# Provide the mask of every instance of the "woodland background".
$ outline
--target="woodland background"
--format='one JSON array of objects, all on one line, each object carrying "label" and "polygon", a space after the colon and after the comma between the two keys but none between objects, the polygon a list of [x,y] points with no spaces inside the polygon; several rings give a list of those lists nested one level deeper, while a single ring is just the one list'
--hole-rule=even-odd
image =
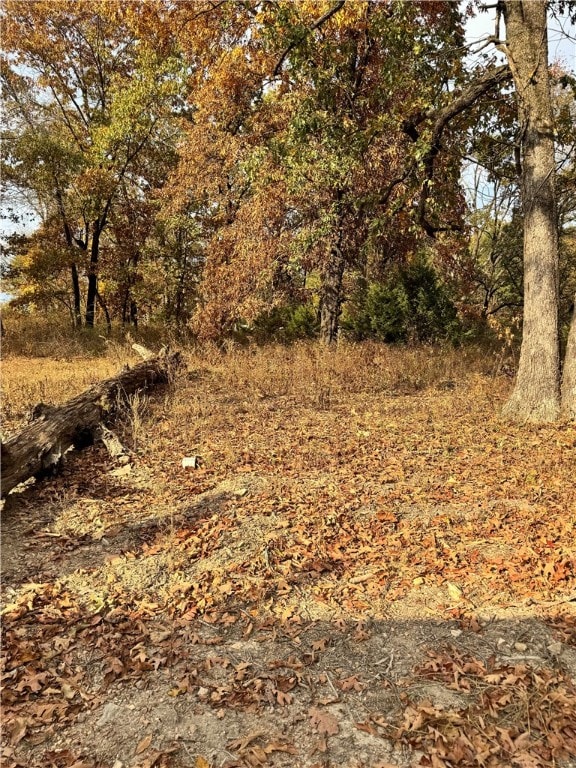
[{"label": "woodland background", "polygon": [[[35,213],[27,234],[12,234],[4,250],[3,284],[12,297],[4,316],[6,348],[41,347],[46,338],[73,334],[98,347],[101,336],[88,333],[93,326],[145,328],[200,340],[291,340],[303,338],[459,343],[518,339],[523,305],[522,130],[516,96],[495,37],[466,45],[465,19],[482,11],[478,6],[443,2],[134,2],[8,2],[3,9],[3,176],[6,214],[17,225],[30,210]],[[560,330],[565,343],[576,283],[575,188],[574,184],[575,80],[568,63],[553,62],[548,72],[554,113],[557,210],[555,218],[560,244]],[[457,103],[484,82],[465,109]],[[559,3],[549,13],[566,14],[569,5]]]}]

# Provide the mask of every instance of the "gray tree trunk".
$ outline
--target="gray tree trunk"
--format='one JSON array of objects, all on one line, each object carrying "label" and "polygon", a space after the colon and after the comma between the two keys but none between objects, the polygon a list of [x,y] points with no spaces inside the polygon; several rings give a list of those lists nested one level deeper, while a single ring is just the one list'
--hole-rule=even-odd
[{"label": "gray tree trunk", "polygon": [[560,412],[560,383],[558,305],[558,247],[555,180],[554,127],[548,68],[548,56],[546,0],[505,0],[503,7],[506,26],[506,43],[504,47],[515,83],[521,133],[522,165],[522,200],[524,219],[524,309],[522,342],[518,373],[514,390],[503,411],[505,416],[518,421],[548,422],[556,419]]},{"label": "gray tree trunk", "polygon": [[572,420],[576,420],[576,294],[574,300],[575,305],[573,311],[565,355],[562,378],[562,415],[567,418]]}]

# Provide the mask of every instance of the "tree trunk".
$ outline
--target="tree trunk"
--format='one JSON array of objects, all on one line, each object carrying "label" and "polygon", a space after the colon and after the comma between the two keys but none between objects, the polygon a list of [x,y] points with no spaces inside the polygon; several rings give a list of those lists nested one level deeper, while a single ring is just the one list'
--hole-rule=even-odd
[{"label": "tree trunk", "polygon": [[336,343],[338,338],[339,322],[343,298],[342,291],[343,277],[345,269],[345,258],[340,244],[341,238],[339,238],[339,242],[331,247],[327,264],[323,274],[320,313],[320,338],[323,343],[330,344]]},{"label": "tree trunk", "polygon": [[343,251],[344,229],[344,216],[342,208],[343,191],[338,188],[335,192],[334,202],[336,217],[334,239],[331,243],[327,256],[327,261],[322,273],[320,300],[320,341],[327,345],[335,344],[338,339],[339,323],[343,298],[343,280],[346,264],[345,256]]},{"label": "tree trunk", "polygon": [[78,272],[76,264],[72,263],[71,266],[71,274],[73,291],[74,315],[74,325],[78,328],[82,326],[81,305],[81,298],[79,278]]},{"label": "tree trunk", "polygon": [[522,342],[518,374],[514,390],[503,411],[504,415],[518,421],[546,422],[556,420],[560,410],[560,379],[558,313],[558,246],[555,185],[554,128],[548,68],[546,0],[506,0],[503,5],[506,27],[506,52],[515,83],[521,132],[522,164],[522,200],[524,220],[524,306]]},{"label": "tree trunk", "polygon": [[[71,270],[71,274],[73,295],[73,303],[74,323],[75,327],[82,327],[81,304],[81,297],[79,277],[76,264],[73,261],[70,266]],[[57,186],[56,191],[56,198],[64,230],[66,242],[71,252],[75,248],[75,242],[66,215],[63,198],[61,190]]]},{"label": "tree trunk", "polygon": [[138,328],[138,307],[137,303],[135,299],[131,298],[130,303],[130,321],[134,328]]},{"label": "tree trunk", "polygon": [[574,306],[565,355],[563,370],[561,395],[562,393],[562,415],[567,418],[572,420],[576,420],[576,294],[574,300]]},{"label": "tree trunk", "polygon": [[92,443],[96,432],[103,420],[111,418],[117,409],[119,401],[127,395],[169,380],[171,372],[180,365],[180,353],[161,354],[96,385],[61,406],[53,407],[40,404],[35,409],[39,417],[18,434],[1,445],[2,469],[2,482],[1,493],[3,497],[17,485],[33,476],[41,476],[57,465],[61,457],[71,446],[82,448]]},{"label": "tree trunk", "polygon": [[112,330],[112,326],[110,314],[108,310],[107,306],[98,290],[96,292],[96,299],[99,305],[104,313],[107,327],[107,334],[111,336]]},{"label": "tree trunk", "polygon": [[90,252],[90,261],[88,279],[85,325],[93,328],[95,319],[95,310],[98,290],[98,277],[97,273],[99,256],[100,238],[102,228],[100,220],[98,219],[93,222],[91,247]]}]

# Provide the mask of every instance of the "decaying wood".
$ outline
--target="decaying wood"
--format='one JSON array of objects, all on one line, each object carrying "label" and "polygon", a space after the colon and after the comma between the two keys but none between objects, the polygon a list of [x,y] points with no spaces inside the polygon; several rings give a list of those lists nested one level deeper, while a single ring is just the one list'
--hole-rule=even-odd
[{"label": "decaying wood", "polygon": [[128,457],[128,452],[121,442],[117,435],[103,424],[100,424],[99,426],[97,435],[106,448],[110,456],[114,458]]},{"label": "decaying wood", "polygon": [[33,409],[32,415],[33,421],[19,433],[1,445],[2,472],[1,481],[1,492],[2,498],[17,485],[31,477],[42,477],[58,464],[59,460],[70,447],[81,449],[94,442],[95,438],[100,435],[102,423],[112,418],[127,395],[142,391],[169,380],[171,374],[180,364],[180,354],[165,351],[155,358],[147,360],[121,372],[116,376],[101,382],[60,406],[53,407],[40,404]]}]

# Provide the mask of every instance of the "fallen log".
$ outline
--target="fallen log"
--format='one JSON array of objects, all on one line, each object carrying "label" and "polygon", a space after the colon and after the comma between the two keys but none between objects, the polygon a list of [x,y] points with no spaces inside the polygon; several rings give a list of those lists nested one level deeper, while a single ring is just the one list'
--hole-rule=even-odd
[{"label": "fallen log", "polygon": [[5,496],[20,483],[32,477],[42,477],[51,471],[70,447],[81,449],[93,443],[102,423],[112,419],[127,396],[168,381],[181,362],[180,354],[163,351],[157,356],[122,371],[116,376],[100,382],[60,406],[37,405],[32,412],[33,422],[1,445],[1,497]]}]

